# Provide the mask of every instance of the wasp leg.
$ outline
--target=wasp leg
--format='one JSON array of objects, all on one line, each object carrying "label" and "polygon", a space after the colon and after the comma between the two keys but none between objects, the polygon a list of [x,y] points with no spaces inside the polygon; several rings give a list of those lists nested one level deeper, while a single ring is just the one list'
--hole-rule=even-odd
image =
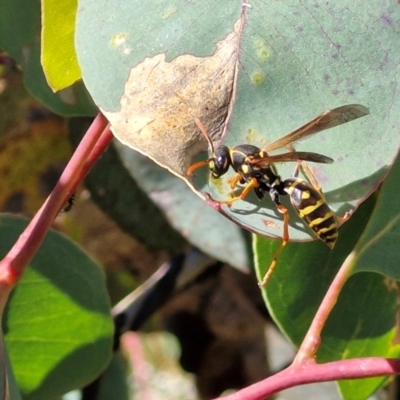
[{"label": "wasp leg", "polygon": [[235,197],[234,192],[234,190],[239,182],[242,180],[242,176],[238,173],[237,172],[233,178],[228,178],[227,180],[229,184],[232,191],[231,193],[231,197]]},{"label": "wasp leg", "polygon": [[[318,181],[317,180],[314,174],[308,166],[306,162],[306,161],[299,160],[295,165],[292,175],[292,177],[296,178],[297,179],[301,168],[301,170],[303,174],[309,181],[314,188],[323,196],[324,200],[326,199],[323,195],[322,188]],[[287,147],[289,151],[294,152],[295,150],[294,146],[291,144],[287,146],[285,147]]]},{"label": "wasp leg", "polygon": [[277,202],[277,208],[279,212],[283,214],[283,231],[282,242],[280,246],[276,252],[272,261],[268,269],[261,282],[258,283],[260,288],[266,285],[268,280],[272,274],[277,264],[278,259],[281,253],[287,244],[289,240],[289,233],[288,229],[289,223],[289,214],[287,208],[281,204]]},{"label": "wasp leg", "polygon": [[323,195],[322,188],[318,181],[317,180],[314,174],[311,170],[310,168],[305,161],[300,161],[300,167],[304,176],[308,179],[311,184],[324,198],[325,201],[325,197]]},{"label": "wasp leg", "polygon": [[339,226],[340,226],[349,219],[352,214],[352,212],[350,211],[346,211],[343,217],[341,217],[336,214],[334,214],[336,219],[337,219]]},{"label": "wasp leg", "polygon": [[252,178],[240,194],[239,196],[236,196],[228,200],[224,201],[218,201],[218,203],[227,205],[229,208],[232,204],[232,203],[238,200],[242,200],[247,196],[251,189],[256,188],[260,185],[259,184],[256,178]]},{"label": "wasp leg", "polygon": [[[300,160],[296,162],[292,175],[292,177],[297,178],[298,178],[300,170],[300,168],[303,174],[309,181],[314,188],[323,196],[321,185],[320,185],[315,176],[305,161]],[[290,144],[285,147],[287,147],[289,151],[294,152],[295,150],[294,145]]]},{"label": "wasp leg", "polygon": [[[327,203],[321,186],[316,178],[314,174],[311,170],[308,165],[305,161],[298,161],[295,166],[293,173],[293,177],[297,179],[299,174],[300,168],[302,173],[307,179],[309,181],[313,188],[317,190],[321,196],[324,202]],[[335,217],[337,217],[336,214]]]},{"label": "wasp leg", "polygon": [[232,190],[235,189],[235,188],[242,178],[242,176],[238,173],[237,172],[233,178],[228,178],[227,180],[230,185],[230,186]]}]

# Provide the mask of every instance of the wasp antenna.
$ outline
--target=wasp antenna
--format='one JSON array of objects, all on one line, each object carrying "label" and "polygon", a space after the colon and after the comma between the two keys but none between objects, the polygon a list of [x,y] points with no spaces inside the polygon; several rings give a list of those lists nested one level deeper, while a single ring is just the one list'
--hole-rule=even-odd
[{"label": "wasp antenna", "polygon": [[214,148],[213,143],[209,134],[204,126],[198,118],[195,118],[195,121],[198,127],[201,131],[207,140],[211,148],[212,153],[214,154]]}]

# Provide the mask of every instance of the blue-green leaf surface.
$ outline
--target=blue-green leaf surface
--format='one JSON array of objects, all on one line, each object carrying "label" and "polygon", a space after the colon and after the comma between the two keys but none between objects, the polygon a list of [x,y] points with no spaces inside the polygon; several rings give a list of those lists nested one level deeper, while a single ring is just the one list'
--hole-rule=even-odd
[{"label": "blue-green leaf surface", "polygon": [[[114,0],[99,3],[93,0],[82,0],[78,11],[76,45],[83,78],[95,101],[111,121],[114,133],[124,143],[147,155],[185,179],[188,166],[193,162],[193,156],[207,146],[193,119],[200,118],[215,140],[224,132],[224,143],[230,146],[245,143],[264,146],[307,122],[325,110],[349,103],[361,103],[370,109],[370,115],[314,136],[297,144],[295,149],[321,153],[335,159],[334,165],[311,165],[332,209],[340,215],[356,208],[377,186],[387,173],[397,152],[399,141],[399,131],[395,122],[399,118],[400,107],[396,85],[397,75],[399,36],[395,28],[400,23],[400,10],[397,3],[370,2],[341,0],[325,3],[286,1],[211,1],[191,3],[181,0],[166,3],[155,0],[144,2],[127,1],[122,5]],[[264,235],[279,237],[281,233],[281,216],[268,199],[260,203],[251,196],[222,211],[246,228]],[[224,176],[219,183],[207,179],[207,167],[197,172],[193,184],[201,194],[209,192],[216,198],[226,199],[230,192]],[[292,214],[290,235],[293,240],[310,239],[310,231]],[[278,167],[283,178],[290,177],[294,166],[289,163]]]}]

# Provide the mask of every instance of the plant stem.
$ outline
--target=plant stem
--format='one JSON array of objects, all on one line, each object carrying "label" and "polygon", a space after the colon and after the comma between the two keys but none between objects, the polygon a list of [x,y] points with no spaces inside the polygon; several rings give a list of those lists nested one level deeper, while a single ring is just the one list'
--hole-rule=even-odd
[{"label": "plant stem", "polygon": [[30,223],[6,256],[0,263],[0,310],[2,310],[8,297],[8,294],[21,276],[24,270],[38,249],[51,225],[65,202],[72,194],[75,188],[83,178],[108,145],[112,137],[108,127],[108,122],[102,114],[98,114],[71,158],[68,164],[52,192]]},{"label": "plant stem", "polygon": [[294,360],[294,364],[303,362],[306,360],[313,359],[319,347],[321,340],[321,332],[331,312],[337,301],[338,297],[352,270],[353,269],[356,257],[356,253],[353,251],[346,258],[331,284],[325,296],[322,301],[305,337]]},{"label": "plant stem", "polygon": [[288,388],[305,384],[346,379],[352,379],[383,376],[391,375],[400,373],[400,360],[373,357],[344,360],[321,364],[316,364],[312,359],[305,362],[294,364],[277,374],[228,396],[221,397],[220,400],[260,400]]}]

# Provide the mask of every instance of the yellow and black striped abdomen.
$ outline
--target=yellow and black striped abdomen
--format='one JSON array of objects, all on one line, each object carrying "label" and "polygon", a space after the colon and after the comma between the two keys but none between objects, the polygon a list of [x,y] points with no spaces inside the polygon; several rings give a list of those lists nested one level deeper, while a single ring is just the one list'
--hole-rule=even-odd
[{"label": "yellow and black striped abdomen", "polygon": [[306,224],[317,234],[319,238],[323,241],[331,248],[333,248],[338,236],[338,228],[337,221],[334,214],[330,209],[323,197],[314,187],[302,179],[298,178],[290,178],[283,182],[284,189],[290,197],[291,202],[299,217],[303,219]]}]

